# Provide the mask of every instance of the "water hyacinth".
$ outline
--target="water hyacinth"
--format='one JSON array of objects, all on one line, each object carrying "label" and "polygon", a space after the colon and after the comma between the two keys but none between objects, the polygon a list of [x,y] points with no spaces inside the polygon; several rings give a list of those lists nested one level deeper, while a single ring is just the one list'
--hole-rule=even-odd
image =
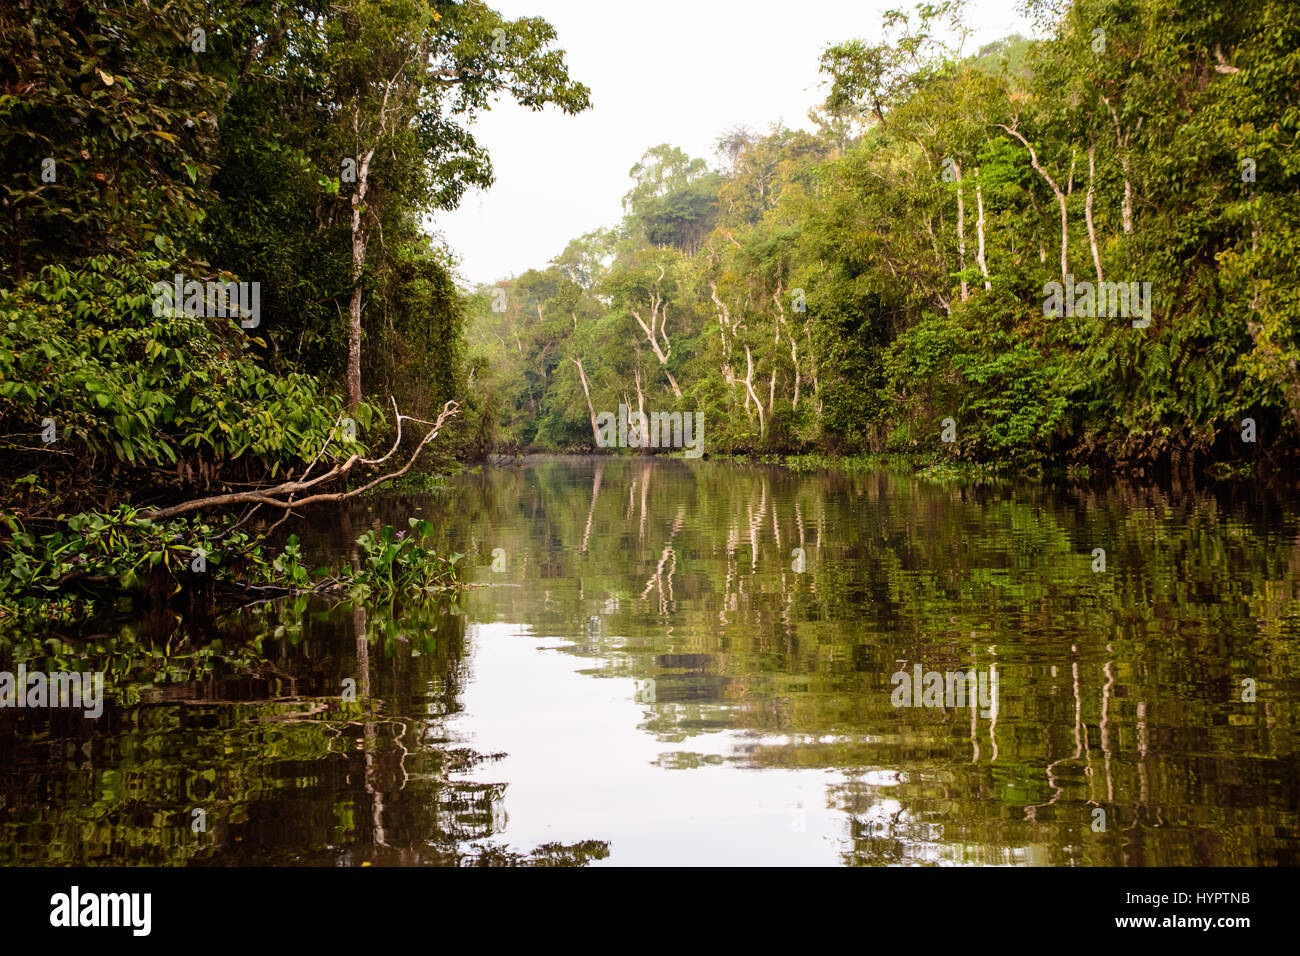
[{"label": "water hyacinth", "polygon": [[457,552],[445,558],[422,544],[433,535],[434,527],[429,521],[412,517],[409,521],[410,530],[398,531],[391,526],[385,526],[377,531],[368,531],[356,539],[362,554],[359,571],[353,572],[350,582],[351,588],[368,593],[392,594],[451,589],[459,589],[461,585],[455,567],[464,555]]}]

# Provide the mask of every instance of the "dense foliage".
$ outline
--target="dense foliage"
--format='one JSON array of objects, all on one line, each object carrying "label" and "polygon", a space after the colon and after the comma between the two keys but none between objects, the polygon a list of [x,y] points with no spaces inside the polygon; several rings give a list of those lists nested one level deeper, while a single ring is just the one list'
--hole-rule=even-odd
[{"label": "dense foliage", "polygon": [[342,403],[315,378],[298,371],[277,375],[253,359],[254,341],[185,314],[153,315],[147,275],[164,264],[157,261],[126,263],[105,256],[92,258],[76,273],[54,264],[13,292],[0,291],[0,312],[9,322],[0,332],[0,394],[17,422],[37,423],[46,415],[54,421],[54,439],[47,450],[34,434],[27,441],[34,466],[41,455],[65,454],[68,475],[99,466],[105,457],[115,466],[134,464],[163,467],[219,461],[232,462],[251,455],[271,475],[311,456],[328,437]]},{"label": "dense foliage", "polygon": [[[199,546],[217,569],[237,565],[243,580],[307,585],[303,570],[263,557],[255,535],[284,510],[257,516],[257,500],[240,516],[220,514],[222,493],[260,494],[273,484],[325,474],[330,493],[364,470],[369,481],[393,456],[364,457],[392,441],[392,408],[421,423],[460,401],[440,452],[473,455],[484,447],[491,422],[471,398],[463,351],[464,297],[453,284],[453,256],[421,228],[428,212],[455,207],[467,187],[492,183],[491,159],[469,131],[470,122],[503,94],[531,109],[585,110],[589,91],[571,79],[551,25],[535,17],[509,20],[477,0],[176,0],[163,4],[18,0],[0,7],[0,150],[6,171],[0,197],[0,616],[110,601],[115,590],[167,601],[186,581],[171,574],[172,558]],[[454,578],[451,561],[390,537],[361,540],[368,562],[346,577],[367,592],[438,587]],[[197,501],[205,513],[165,525],[149,519],[149,508]],[[400,434],[415,452],[421,435]]]},{"label": "dense foliage", "polygon": [[[134,490],[169,496],[298,470],[317,453],[344,407],[357,424],[361,448],[381,442],[391,399],[407,414],[422,419],[468,389],[462,350],[464,305],[452,279],[453,259],[419,227],[427,212],[454,207],[467,187],[492,182],[491,159],[469,132],[468,123],[503,93],[531,108],[585,109],[587,88],[570,80],[552,28],[540,19],[506,20],[482,3],[435,0],[296,0],[181,0],[163,5],[20,0],[0,10],[0,151],[10,172],[0,190],[0,432],[12,478],[35,473],[51,495],[75,481],[96,507]],[[201,283],[257,283],[257,315],[158,303],[155,285],[176,278]],[[458,448],[472,454],[482,428],[476,407],[463,404]],[[59,437],[37,440],[48,418]],[[108,460],[107,480],[86,486]]]},{"label": "dense foliage", "polygon": [[[549,265],[479,291],[470,336],[509,442],[545,448],[592,448],[601,411],[689,409],[704,412],[709,452],[910,452],[1025,465],[1247,459],[1297,447],[1300,419],[1295,261],[1300,235],[1300,79],[1300,8],[1281,0],[1079,0],[1029,5],[1046,29],[1041,42],[1012,37],[967,55],[940,37],[963,37],[958,3],[928,4],[886,17],[884,42],[853,40],[830,47],[821,60],[830,91],[809,132],[778,127],[763,136],[736,129],[719,140],[720,171],[665,144],[636,165],[621,225],[577,239]],[[1051,284],[1125,283],[1128,309],[1116,288],[1061,315],[1053,314]]]}]

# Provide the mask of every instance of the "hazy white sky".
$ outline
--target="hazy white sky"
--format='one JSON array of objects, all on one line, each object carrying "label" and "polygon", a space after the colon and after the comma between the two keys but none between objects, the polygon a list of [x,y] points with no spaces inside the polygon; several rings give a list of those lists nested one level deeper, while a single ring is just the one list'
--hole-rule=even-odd
[{"label": "hazy white sky", "polygon": [[[879,39],[881,11],[898,6],[910,10],[911,0],[658,0],[652,4],[612,0],[489,0],[507,18],[539,15],[554,24],[573,77],[592,88],[592,110],[570,117],[553,108],[534,113],[503,100],[473,127],[477,139],[492,155],[497,182],[489,190],[468,192],[459,210],[437,216],[433,224],[461,258],[461,278],[470,283],[495,281],[546,264],[571,239],[594,228],[616,224],[621,216],[621,199],[631,185],[627,173],[647,148],[666,141],[715,164],[711,143],[722,133],[740,123],[762,133],[774,122],[807,129],[806,112],[825,98],[817,63],[826,46],[851,38]],[[964,21],[973,31],[965,50],[1016,32],[1030,35],[1030,27],[1016,12],[1016,0],[970,0]]]}]

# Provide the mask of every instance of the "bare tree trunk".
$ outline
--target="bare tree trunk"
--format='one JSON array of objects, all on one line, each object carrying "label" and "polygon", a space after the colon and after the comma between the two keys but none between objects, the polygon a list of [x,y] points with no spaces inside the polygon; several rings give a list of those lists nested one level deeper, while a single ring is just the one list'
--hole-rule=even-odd
[{"label": "bare tree trunk", "polygon": [[[650,300],[649,323],[643,318],[641,310],[634,306],[629,307],[634,319],[646,335],[653,352],[666,373],[675,396],[679,401],[683,396],[674,377],[668,372],[667,363],[672,350],[666,331],[666,313],[667,303],[660,294],[657,285],[655,291],[651,293]],[[665,270],[660,266],[660,281],[664,276]],[[660,334],[663,338],[663,347],[659,343]]]},{"label": "bare tree trunk", "polygon": [[1069,274],[1068,251],[1068,213],[1065,193],[1058,192],[1057,197],[1060,211],[1061,223],[1061,267],[1062,281],[1066,282]]},{"label": "bare tree trunk", "polygon": [[368,188],[368,173],[374,153],[373,147],[363,157],[358,173],[357,188],[352,197],[351,235],[352,239],[352,266],[351,273],[352,289],[349,312],[349,331],[346,376],[347,409],[354,412],[362,400],[361,361],[362,326],[361,322],[362,304],[362,282],[368,238],[368,232],[362,227],[362,209]]},{"label": "bare tree trunk", "polygon": [[790,339],[792,364],[794,371],[794,376],[792,409],[797,411],[800,395],[800,390],[801,380],[798,357],[797,346],[797,339],[791,334]]},{"label": "bare tree trunk", "polygon": [[750,348],[747,344],[745,348],[747,361],[747,373],[744,383],[749,397],[757,407],[760,426],[760,438],[766,437],[766,419],[763,406],[756,393],[753,386],[754,365]]},{"label": "bare tree trunk", "polygon": [[[791,358],[794,378],[793,391],[792,409],[797,410],[800,390],[800,373],[797,348],[797,340],[794,333],[787,329],[791,350]],[[782,298],[784,292],[783,283],[779,281],[773,297],[778,313],[778,332],[776,338],[779,344],[779,330],[781,326],[787,324]]]},{"label": "bare tree trunk", "polygon": [[[642,386],[642,380],[639,365],[634,367],[635,373],[635,380],[637,396],[637,401],[639,417],[638,421],[644,422],[644,394]],[[643,439],[649,437],[642,435]]]},{"label": "bare tree trunk", "polygon": [[954,160],[954,166],[957,178],[957,228],[958,238],[959,268],[962,274],[960,282],[960,295],[963,302],[968,301],[968,285],[965,275],[966,262],[965,258],[966,250],[964,227],[964,191],[961,168]]},{"label": "bare tree trunk", "polygon": [[1095,142],[1090,145],[1088,157],[1089,161],[1089,178],[1085,204],[1085,216],[1091,251],[1095,267],[1099,289],[1103,279],[1103,273],[1096,233],[1093,214],[1093,209],[1095,178],[1095,164],[1096,146]]},{"label": "bare tree trunk", "polygon": [[1069,273],[1068,256],[1068,220],[1067,195],[1052,178],[1040,163],[1035,150],[1025,137],[1015,129],[1004,124],[998,124],[1019,140],[1029,151],[1032,165],[1053,191],[1059,205],[1061,224],[1061,268],[1062,282],[1066,282]]},{"label": "bare tree trunk", "polygon": [[985,219],[982,198],[982,189],[979,179],[979,171],[977,167],[975,171],[978,216],[977,221],[978,250],[977,255],[977,262],[984,277],[984,287],[986,292],[991,292],[991,286],[985,251]]},{"label": "bare tree trunk", "polygon": [[597,418],[590,394],[588,381],[585,372],[581,359],[575,358],[569,359],[575,364],[578,370],[589,410],[590,420],[593,433],[593,439],[598,442],[599,440],[599,430],[597,424]]},{"label": "bare tree trunk", "polygon": [[347,411],[356,411],[361,401],[361,389],[360,362],[362,334],[361,330],[362,292],[359,284],[354,284],[350,302],[346,381]]},{"label": "bare tree trunk", "polygon": [[718,293],[716,282],[710,281],[711,296],[718,309],[719,325],[724,363],[729,363],[730,353],[730,347],[728,341],[728,335],[732,328],[729,310]]},{"label": "bare tree trunk", "polygon": [[[711,296],[717,308],[723,356],[721,366],[722,376],[731,389],[742,382],[735,375],[730,362],[731,352],[739,323],[732,323],[729,309],[719,294],[716,282],[710,281]],[[751,422],[754,414],[750,411],[750,405],[752,388],[747,388],[741,392],[744,400],[744,409]]]}]

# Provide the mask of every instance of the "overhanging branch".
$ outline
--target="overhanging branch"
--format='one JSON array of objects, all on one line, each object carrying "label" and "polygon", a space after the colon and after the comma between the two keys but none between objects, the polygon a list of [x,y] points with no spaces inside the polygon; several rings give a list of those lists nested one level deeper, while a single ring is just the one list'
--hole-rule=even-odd
[{"label": "overhanging branch", "polygon": [[[142,517],[152,520],[163,520],[196,511],[245,504],[263,505],[287,510],[323,502],[338,502],[358,496],[408,472],[445,424],[459,412],[460,404],[454,401],[447,402],[436,420],[431,423],[400,414],[394,401],[397,434],[392,447],[383,457],[368,460],[356,454],[310,481],[287,481],[270,487],[244,492],[238,492],[195,499],[145,513]],[[432,426],[400,469],[377,477],[363,485],[351,490],[332,493],[315,493],[299,500],[295,496],[329,481],[346,478],[355,465],[381,466],[390,460],[401,447],[403,421]],[[319,452],[313,462],[321,456]]]}]

